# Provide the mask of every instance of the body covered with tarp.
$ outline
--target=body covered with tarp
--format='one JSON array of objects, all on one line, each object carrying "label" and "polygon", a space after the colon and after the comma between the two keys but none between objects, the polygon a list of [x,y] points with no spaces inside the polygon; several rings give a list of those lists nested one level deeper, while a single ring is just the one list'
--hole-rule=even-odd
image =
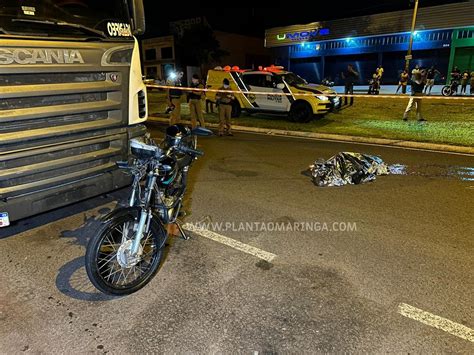
[{"label": "body covered with tarp", "polygon": [[326,186],[342,186],[348,184],[359,184],[375,180],[377,175],[385,175],[389,174],[389,168],[380,157],[376,156],[350,152],[341,152],[326,160],[321,159],[316,161],[310,168],[312,179],[315,185],[323,187]]}]

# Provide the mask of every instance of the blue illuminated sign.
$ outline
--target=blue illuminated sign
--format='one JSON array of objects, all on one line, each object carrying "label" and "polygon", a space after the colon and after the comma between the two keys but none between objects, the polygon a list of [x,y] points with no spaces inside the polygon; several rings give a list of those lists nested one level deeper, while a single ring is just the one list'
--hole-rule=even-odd
[{"label": "blue illuminated sign", "polygon": [[281,41],[282,40],[301,41],[305,41],[313,39],[317,37],[322,36],[329,35],[330,31],[326,28],[320,28],[322,29],[317,29],[305,31],[301,31],[297,32],[281,34],[277,34],[277,39]]}]

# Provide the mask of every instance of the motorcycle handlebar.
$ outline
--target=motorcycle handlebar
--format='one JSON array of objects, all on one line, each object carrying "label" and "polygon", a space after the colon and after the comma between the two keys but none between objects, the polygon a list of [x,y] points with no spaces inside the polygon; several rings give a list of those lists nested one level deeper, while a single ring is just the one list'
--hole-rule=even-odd
[{"label": "motorcycle handlebar", "polygon": [[195,156],[203,156],[204,154],[204,152],[199,150],[197,150],[183,146],[182,146],[178,148],[178,150],[186,154],[192,155]]}]

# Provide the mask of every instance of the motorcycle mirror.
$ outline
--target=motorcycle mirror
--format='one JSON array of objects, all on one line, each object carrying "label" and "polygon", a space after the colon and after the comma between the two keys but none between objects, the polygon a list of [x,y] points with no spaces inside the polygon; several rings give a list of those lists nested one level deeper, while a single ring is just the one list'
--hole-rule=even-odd
[{"label": "motorcycle mirror", "polygon": [[162,172],[166,173],[170,172],[172,169],[173,168],[169,165],[163,165],[159,168]]},{"label": "motorcycle mirror", "polygon": [[201,136],[209,136],[213,135],[213,132],[210,130],[202,127],[199,127],[195,128],[191,131],[192,135]]}]

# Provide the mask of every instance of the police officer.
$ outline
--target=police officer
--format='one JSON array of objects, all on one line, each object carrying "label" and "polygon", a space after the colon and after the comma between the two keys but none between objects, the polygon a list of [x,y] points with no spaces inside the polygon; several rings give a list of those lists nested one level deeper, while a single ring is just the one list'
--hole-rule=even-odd
[{"label": "police officer", "polygon": [[220,121],[219,130],[219,136],[223,136],[225,134],[229,136],[233,136],[231,128],[231,121],[232,105],[234,98],[235,100],[234,96],[231,92],[227,93],[224,91],[230,91],[230,85],[229,81],[226,77],[223,81],[223,86],[218,89],[220,91],[216,94],[216,98],[218,105],[219,117]]},{"label": "police officer", "polygon": [[[191,122],[192,128],[197,128],[197,121],[199,121],[199,125],[204,128],[205,124],[202,109],[202,99],[205,95],[204,96],[204,91],[190,91],[188,94],[189,105],[191,117]],[[201,83],[197,74],[194,74],[192,78],[191,88],[199,89],[203,89],[205,87]]]},{"label": "police officer", "polygon": [[[184,92],[180,89],[174,88],[170,88],[168,91],[168,102],[169,106],[173,108],[170,115],[170,126],[180,122],[181,118],[181,98]],[[168,81],[168,85],[176,87],[182,86],[181,81],[183,75],[182,71],[178,73],[173,73],[170,77]]]}]

